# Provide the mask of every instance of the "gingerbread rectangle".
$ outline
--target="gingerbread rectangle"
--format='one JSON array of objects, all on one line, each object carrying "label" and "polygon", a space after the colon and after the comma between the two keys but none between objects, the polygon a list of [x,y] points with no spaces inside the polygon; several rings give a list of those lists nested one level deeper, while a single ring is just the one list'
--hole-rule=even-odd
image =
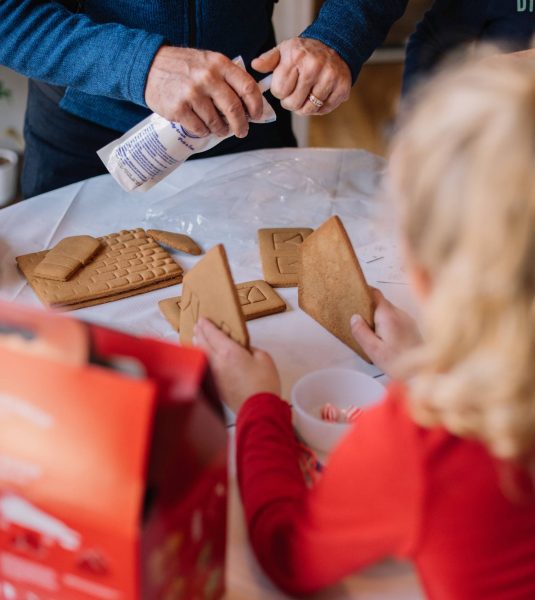
[{"label": "gingerbread rectangle", "polygon": [[49,250],[44,258],[37,266],[34,272],[37,277],[64,282],[68,280],[81,268],[89,262],[101,247],[100,241],[90,236],[83,235],[68,237],[63,239],[53,248]]},{"label": "gingerbread rectangle", "polygon": [[[286,311],[287,306],[284,301],[269,284],[262,280],[256,280],[254,281],[244,282],[236,285],[239,302],[246,321],[255,319]],[[181,296],[166,299],[159,302],[160,311],[176,332],[180,331],[180,308]]]},{"label": "gingerbread rectangle", "polygon": [[286,305],[284,301],[267,282],[260,280],[254,280],[256,281],[244,282],[236,285],[239,301],[246,320],[250,320],[286,311]]},{"label": "gingerbread rectangle", "polygon": [[266,282],[275,287],[293,287],[298,285],[299,257],[299,248],[306,238],[314,231],[310,228],[268,228],[258,230],[258,238],[263,272]]}]

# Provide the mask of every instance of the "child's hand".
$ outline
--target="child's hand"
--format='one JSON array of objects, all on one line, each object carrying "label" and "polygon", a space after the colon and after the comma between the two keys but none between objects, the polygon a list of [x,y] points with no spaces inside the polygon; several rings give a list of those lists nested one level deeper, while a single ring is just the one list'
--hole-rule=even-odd
[{"label": "child's hand", "polygon": [[376,366],[383,370],[386,375],[393,376],[392,366],[402,353],[421,343],[421,337],[415,321],[406,313],[389,302],[379,290],[373,289],[374,298],[376,306],[375,311],[375,331],[373,331],[362,317],[355,315],[351,318],[351,326],[353,335],[357,341]]},{"label": "child's hand", "polygon": [[226,405],[233,411],[237,413],[245,401],[250,397],[258,393],[267,392],[281,396],[281,386],[278,372],[270,355],[254,348],[249,352],[226,335],[207,319],[201,318],[196,325],[194,331],[196,344],[202,348],[209,356],[219,390]]}]

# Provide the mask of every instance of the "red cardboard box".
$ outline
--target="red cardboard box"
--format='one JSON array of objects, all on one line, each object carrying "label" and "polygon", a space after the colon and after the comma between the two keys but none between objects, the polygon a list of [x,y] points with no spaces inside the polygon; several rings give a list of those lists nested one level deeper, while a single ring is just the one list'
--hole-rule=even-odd
[{"label": "red cardboard box", "polygon": [[4,600],[185,600],[221,598],[224,591],[224,573],[227,488],[227,440],[225,424],[205,356],[198,350],[131,336],[45,312],[0,303],[0,597]]}]

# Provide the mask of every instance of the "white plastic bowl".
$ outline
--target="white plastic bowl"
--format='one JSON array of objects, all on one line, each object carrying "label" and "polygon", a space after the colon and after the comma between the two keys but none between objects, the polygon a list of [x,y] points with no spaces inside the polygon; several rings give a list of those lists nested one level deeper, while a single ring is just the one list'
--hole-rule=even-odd
[{"label": "white plastic bowl", "polygon": [[291,397],[294,410],[294,424],[303,441],[313,449],[323,453],[329,453],[332,449],[348,431],[352,424],[327,422],[322,420],[320,414],[322,406],[328,403],[340,409],[355,406],[362,408],[375,404],[384,396],[385,388],[381,383],[366,374],[353,370],[341,368],[329,368],[310,373],[301,378],[293,387]]}]

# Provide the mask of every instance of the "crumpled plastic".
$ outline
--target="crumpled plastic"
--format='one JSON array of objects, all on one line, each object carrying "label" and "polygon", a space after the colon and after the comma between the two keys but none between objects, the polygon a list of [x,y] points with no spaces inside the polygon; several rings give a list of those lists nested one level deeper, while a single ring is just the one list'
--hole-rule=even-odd
[{"label": "crumpled plastic", "polygon": [[289,151],[281,156],[281,151],[263,151],[236,155],[222,166],[219,172],[212,172],[206,181],[199,181],[161,200],[152,201],[146,212],[144,227],[179,232],[204,241],[206,247],[220,243],[226,244],[233,264],[247,266],[250,260],[257,259],[257,229],[263,227],[316,227],[332,215],[337,214],[341,217],[356,248],[377,241],[377,223],[382,214],[382,204],[376,200],[378,181],[381,175],[382,159],[364,152],[355,151],[348,156],[332,151],[332,161],[326,161],[326,152],[309,149],[297,153]]}]

